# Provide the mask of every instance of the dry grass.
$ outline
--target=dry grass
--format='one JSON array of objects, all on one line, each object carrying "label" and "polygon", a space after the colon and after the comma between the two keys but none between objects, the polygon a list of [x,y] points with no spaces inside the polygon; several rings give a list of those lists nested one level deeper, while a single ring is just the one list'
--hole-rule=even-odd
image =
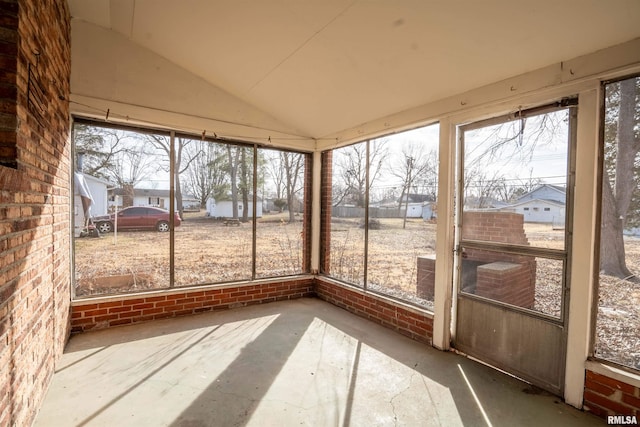
[{"label": "dry grass", "polygon": [[[100,294],[128,292],[169,287],[169,233],[159,233],[155,231],[132,231],[107,234],[100,238],[88,238],[76,239],[75,263],[76,267],[76,296],[83,296]],[[222,222],[206,217],[202,214],[188,214],[180,227],[175,228],[175,286],[184,286],[208,283],[217,283],[250,279],[252,275],[252,223],[246,223],[236,226],[225,226]],[[258,277],[269,277],[295,274],[302,272],[302,222],[289,223],[283,222],[283,215],[272,215],[257,223],[258,234],[256,273]],[[100,278],[115,275],[126,275],[148,279],[107,286],[101,286]]]},{"label": "dry grass", "polygon": [[[116,245],[113,233],[98,239],[89,238],[76,239],[76,279],[78,296],[135,291],[152,288],[165,288],[169,286],[169,234],[152,231],[118,233]],[[251,279],[252,223],[245,223],[238,227],[225,225],[201,214],[189,214],[175,233],[175,286],[235,281]],[[408,219],[406,228],[402,228],[402,219],[380,219],[380,230],[369,230],[369,244],[368,287],[431,308],[434,303],[416,297],[416,256],[435,254],[435,224],[416,219]],[[640,284],[602,276],[600,280],[600,296],[598,320],[597,356],[640,369]],[[256,272],[258,277],[273,277],[302,272],[302,222],[288,224],[286,215],[270,215],[257,222],[257,253]],[[362,286],[364,278],[364,230],[359,219],[340,219],[332,223],[331,248],[332,276]],[[557,317],[561,314],[560,300],[562,267],[561,262],[537,258],[536,310]],[[563,233],[546,225],[526,224],[526,232],[531,244],[549,248],[563,248]],[[640,239],[627,239],[627,265],[640,269]],[[118,285],[105,286],[97,278],[115,275],[126,276],[133,279]]]},{"label": "dry grass", "polygon": [[637,277],[627,280],[623,280],[608,276],[601,275],[599,282],[599,293],[596,345],[596,356],[605,359],[611,360],[623,365],[640,369],[640,238],[626,238],[625,246],[627,265]]}]

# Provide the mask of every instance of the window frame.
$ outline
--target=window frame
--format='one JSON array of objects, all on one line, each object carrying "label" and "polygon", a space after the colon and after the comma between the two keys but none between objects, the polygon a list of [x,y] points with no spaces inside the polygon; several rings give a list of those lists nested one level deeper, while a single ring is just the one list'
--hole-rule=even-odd
[{"label": "window frame", "polygon": [[598,141],[598,160],[596,176],[596,204],[595,215],[594,246],[593,250],[594,258],[592,275],[593,277],[593,290],[591,304],[589,347],[587,360],[597,364],[612,366],[625,372],[637,375],[640,373],[640,369],[636,369],[596,355],[596,347],[600,289],[600,268],[602,233],[602,219],[603,187],[605,160],[605,130],[606,98],[606,86],[615,83],[634,78],[640,78],[640,72],[600,81],[599,92]]},{"label": "window frame", "polygon": [[[312,183],[308,182],[308,178],[312,177],[313,155],[311,151],[298,150],[270,145],[233,139],[191,134],[187,132],[139,126],[134,126],[95,120],[79,116],[72,116],[72,130],[76,124],[146,134],[153,134],[170,138],[169,173],[169,211],[175,211],[175,181],[174,177],[175,159],[175,138],[200,139],[207,142],[249,148],[253,149],[254,155],[251,167],[253,174],[251,191],[253,195],[255,205],[258,188],[256,172],[257,166],[257,158],[256,154],[259,149],[266,149],[299,154],[304,156],[305,168],[311,169],[303,174],[304,210],[304,216],[310,216],[312,205],[310,201],[312,197],[311,191]],[[77,297],[75,292],[76,274],[75,245],[72,245],[71,268],[72,283],[73,281],[71,300],[85,300],[107,296],[125,296],[137,293],[172,291],[188,287],[225,286],[233,283],[244,282],[248,280],[232,280],[217,282],[198,283],[176,286],[175,281],[175,231],[173,225],[175,215],[170,215],[169,248],[169,286],[129,292],[99,294]],[[302,221],[303,255],[300,273],[261,277],[256,276],[256,219],[257,209],[253,209],[251,240],[252,252],[251,269],[249,282],[259,282],[306,275],[311,273],[311,220]],[[76,151],[75,138],[72,139],[71,161],[74,171],[76,164]],[[70,222],[70,237],[74,242],[74,218]],[[74,198],[70,196],[70,205],[74,204]],[[239,211],[241,211],[242,202],[239,202]],[[71,180],[72,190],[75,183]]]},{"label": "window frame", "polygon": [[[420,310],[433,314],[436,308],[433,300],[430,307],[404,298],[369,287],[368,271],[369,251],[370,208],[369,202],[371,187],[370,181],[371,159],[371,145],[379,139],[437,125],[441,127],[441,120],[434,120],[413,127],[394,132],[379,135],[321,151],[321,205],[320,257],[319,274],[332,280],[367,293],[373,294],[414,307]],[[333,175],[335,171],[332,165],[335,150],[355,145],[364,143],[366,154],[366,179],[367,185],[365,189],[364,223],[363,252],[363,284],[353,283],[327,273],[327,266],[331,272],[330,263],[326,258],[327,248],[331,246],[331,238],[326,239],[327,234],[331,235],[331,224],[330,215],[328,221],[325,211],[327,196],[322,191],[331,190]],[[332,172],[328,176],[324,171],[328,168],[326,163],[330,163],[328,169]],[[439,159],[440,153],[440,147],[438,138],[437,154]],[[435,203],[439,202],[437,194]],[[327,160],[327,154],[329,155],[331,160]],[[438,161],[437,168],[441,167]],[[438,172],[436,176],[440,177]],[[328,199],[331,200],[331,194]]]}]

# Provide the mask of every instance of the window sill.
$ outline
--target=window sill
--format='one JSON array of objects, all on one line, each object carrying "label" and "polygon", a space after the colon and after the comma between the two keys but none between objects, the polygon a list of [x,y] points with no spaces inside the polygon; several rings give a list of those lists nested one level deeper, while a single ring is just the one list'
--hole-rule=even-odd
[{"label": "window sill", "polygon": [[586,369],[595,373],[609,377],[618,381],[626,383],[635,387],[640,388],[640,373],[633,373],[628,371],[599,361],[587,360],[585,366]]}]

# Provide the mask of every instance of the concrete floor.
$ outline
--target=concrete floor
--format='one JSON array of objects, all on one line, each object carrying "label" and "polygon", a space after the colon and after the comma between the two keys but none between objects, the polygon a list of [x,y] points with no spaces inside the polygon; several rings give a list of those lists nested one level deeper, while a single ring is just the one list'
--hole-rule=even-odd
[{"label": "concrete floor", "polygon": [[432,426],[603,426],[604,421],[562,403],[559,399],[466,358],[430,348],[319,300],[301,299],[93,332],[71,337],[34,426],[182,426]]}]

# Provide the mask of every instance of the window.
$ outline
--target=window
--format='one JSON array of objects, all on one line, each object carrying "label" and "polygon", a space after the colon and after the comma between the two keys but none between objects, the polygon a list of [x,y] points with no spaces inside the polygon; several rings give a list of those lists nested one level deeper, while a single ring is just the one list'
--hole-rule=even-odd
[{"label": "window", "polygon": [[549,207],[545,207],[544,210],[545,212],[549,212],[550,210],[550,208]]},{"label": "window", "polygon": [[[148,223],[144,220],[146,208],[139,206],[147,201],[146,197],[140,200],[135,197],[135,189],[143,188],[164,187],[168,188],[170,177],[168,168],[159,168],[158,164],[168,164],[168,154],[158,146],[148,141],[169,137],[162,134],[148,134],[127,130],[93,126],[87,123],[75,123],[75,138],[76,168],[74,184],[74,203],[78,208],[74,220],[75,295],[79,297],[104,294],[167,288],[171,285],[169,280],[170,248],[169,233],[156,233],[157,222]],[[97,235],[93,226],[104,238],[92,238]]]},{"label": "window", "polygon": [[593,353],[598,358],[636,369],[640,369],[640,294],[638,290],[640,281],[640,189],[638,183],[640,176],[640,76],[604,84],[603,96],[604,110],[602,140],[603,152],[601,203],[600,216],[599,287],[598,291],[595,335]]},{"label": "window", "polygon": [[[472,123],[461,127],[460,148],[462,179],[458,190],[461,194],[460,240],[461,252],[459,263],[459,290],[462,295],[507,304],[563,320],[565,307],[564,302],[566,276],[565,266],[569,255],[570,237],[563,217],[561,227],[554,227],[551,220],[544,221],[539,208],[527,199],[533,193],[542,194],[552,187],[572,188],[570,169],[571,131],[577,112],[576,107],[555,103],[519,113],[519,117],[505,116]],[[515,213],[508,204],[522,202],[524,198],[529,201],[531,213]],[[564,191],[557,196],[559,204],[566,205],[569,200]],[[506,205],[507,209],[494,209],[494,200]],[[499,266],[501,279],[497,279],[496,262]]]},{"label": "window", "polygon": [[437,210],[437,194],[439,125],[433,125],[340,148],[324,153],[323,233],[323,252],[322,273],[350,284],[433,309],[433,283]]},{"label": "window", "polygon": [[[309,237],[308,226],[310,187],[307,170],[310,155],[187,136],[103,126],[79,119],[74,125],[76,161],[75,201],[78,213],[75,219],[75,288],[77,297],[133,292],[185,286],[223,283],[301,274],[309,271]],[[177,163],[170,165],[169,154],[173,148]],[[101,239],[91,238],[99,234]]]},{"label": "window", "polygon": [[531,210],[527,207],[526,207],[522,210],[527,211]]}]

